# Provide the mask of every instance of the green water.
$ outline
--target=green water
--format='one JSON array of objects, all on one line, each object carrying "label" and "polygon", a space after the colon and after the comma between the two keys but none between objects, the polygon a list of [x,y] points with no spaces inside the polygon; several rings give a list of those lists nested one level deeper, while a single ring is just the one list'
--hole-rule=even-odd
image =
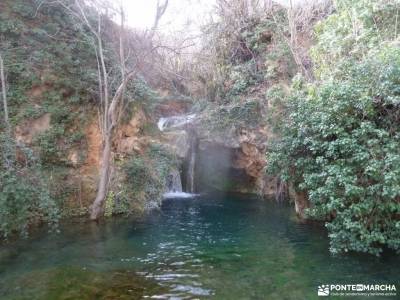
[{"label": "green water", "polygon": [[400,258],[392,254],[387,254],[381,258],[364,255],[331,256],[328,250],[329,246],[326,233],[322,227],[316,224],[300,224],[295,218],[291,208],[286,205],[240,196],[214,195],[195,199],[174,199],[165,201],[160,211],[155,211],[140,220],[125,218],[116,218],[99,225],[87,222],[71,222],[62,225],[60,234],[39,233],[29,240],[0,246],[0,299],[200,299],[204,298],[221,299],[317,299],[317,285],[322,284],[345,283],[377,283],[396,284],[400,288]]}]

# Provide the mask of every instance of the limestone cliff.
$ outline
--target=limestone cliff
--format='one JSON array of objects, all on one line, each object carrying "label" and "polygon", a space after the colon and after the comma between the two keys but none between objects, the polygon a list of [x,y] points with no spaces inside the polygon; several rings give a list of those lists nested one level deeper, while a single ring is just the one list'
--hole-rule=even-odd
[{"label": "limestone cliff", "polygon": [[[250,101],[241,105],[221,106],[208,107],[204,111],[196,112],[190,110],[180,114],[168,117],[168,114],[160,115],[162,126],[167,127],[162,134],[163,141],[179,158],[182,162],[182,177],[185,185],[188,160],[192,152],[196,151],[195,183],[197,192],[204,192],[212,190],[247,193],[256,193],[270,198],[275,196],[282,189],[276,179],[265,174],[266,160],[265,156],[267,139],[270,135],[266,121],[266,109],[257,101]],[[192,149],[193,138],[196,140],[196,148]],[[175,101],[170,110],[175,110],[177,105]],[[162,105],[168,112],[168,102]]]}]

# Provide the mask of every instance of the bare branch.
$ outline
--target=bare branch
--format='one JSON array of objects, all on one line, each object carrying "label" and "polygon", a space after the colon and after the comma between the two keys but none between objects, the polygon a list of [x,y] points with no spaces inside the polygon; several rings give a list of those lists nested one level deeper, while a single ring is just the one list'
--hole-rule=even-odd
[{"label": "bare branch", "polygon": [[157,0],[156,16],[155,17],[154,23],[151,29],[149,38],[151,41],[158,27],[159,22],[162,17],[165,13],[169,2],[169,0],[164,0],[163,4],[160,4],[160,0]]},{"label": "bare branch", "polygon": [[8,131],[10,131],[10,127],[8,110],[7,93],[6,88],[6,84],[4,70],[4,62],[1,53],[0,54],[0,78],[2,94],[3,106],[4,114],[4,118],[6,126]]}]

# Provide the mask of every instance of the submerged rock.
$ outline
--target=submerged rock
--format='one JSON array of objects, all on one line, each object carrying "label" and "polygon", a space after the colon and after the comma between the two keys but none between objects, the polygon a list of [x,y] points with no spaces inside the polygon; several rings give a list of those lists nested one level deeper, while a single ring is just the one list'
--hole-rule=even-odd
[{"label": "submerged rock", "polygon": [[161,294],[166,293],[166,289],[162,287],[153,280],[140,276],[129,270],[110,270],[106,272],[94,271],[88,269],[84,267],[59,267],[50,269],[28,272],[14,281],[8,290],[4,289],[0,295],[4,299],[8,299],[9,294],[15,296],[18,294],[18,299],[40,300],[53,299],[140,299],[148,295]]}]

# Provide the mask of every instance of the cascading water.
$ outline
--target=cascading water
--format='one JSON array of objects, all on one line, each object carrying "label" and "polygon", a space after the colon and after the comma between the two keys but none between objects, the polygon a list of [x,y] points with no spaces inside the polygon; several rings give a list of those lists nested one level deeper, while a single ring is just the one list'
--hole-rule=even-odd
[{"label": "cascading water", "polygon": [[185,188],[186,192],[182,192],[182,183],[180,173],[176,171],[170,173],[167,179],[167,184],[168,192],[164,194],[164,198],[187,198],[195,196],[195,176],[196,157],[197,149],[197,138],[194,130],[190,125],[195,118],[196,114],[188,114],[188,115],[165,117],[160,118],[157,125],[160,131],[164,131],[178,129],[182,129],[189,133],[190,139],[190,143],[189,152],[186,159],[187,163],[185,164],[187,168],[185,173],[186,177],[185,179],[186,183]]},{"label": "cascading water", "polygon": [[197,144],[197,138],[194,130],[190,128],[190,135],[191,137],[190,142],[190,146],[188,158],[187,176],[186,183],[186,190],[191,193],[195,193],[195,172],[196,164]]},{"label": "cascading water", "polygon": [[167,178],[167,187],[169,192],[182,192],[182,187],[181,176],[179,172],[180,171],[174,170],[172,171],[171,171]]},{"label": "cascading water", "polygon": [[187,191],[191,193],[194,193],[195,191],[194,178],[195,164],[195,160],[196,156],[195,151],[192,150],[190,154],[189,167],[188,166],[187,176],[188,186]]},{"label": "cascading water", "polygon": [[172,171],[171,171],[167,178],[167,184],[168,192],[164,194],[164,198],[188,198],[193,197],[193,194],[183,192],[182,189],[182,184],[180,172],[178,170],[174,170]]},{"label": "cascading water", "polygon": [[178,128],[184,125],[188,124],[192,122],[196,116],[196,114],[189,114],[187,115],[178,116],[164,117],[160,118],[157,124],[160,131],[165,131],[163,130],[169,129]]}]

